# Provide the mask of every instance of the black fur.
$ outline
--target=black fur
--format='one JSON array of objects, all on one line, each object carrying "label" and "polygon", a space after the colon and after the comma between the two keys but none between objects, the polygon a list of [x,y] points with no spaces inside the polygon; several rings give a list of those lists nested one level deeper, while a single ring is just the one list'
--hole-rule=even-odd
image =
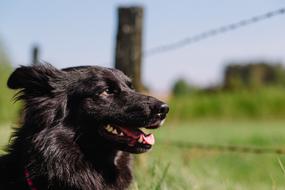
[{"label": "black fur", "polygon": [[17,98],[23,100],[24,106],[21,127],[17,129],[11,140],[8,153],[0,158],[0,190],[29,190],[23,171],[27,169],[37,190],[106,190],[111,189],[122,190],[127,188],[131,182],[132,178],[129,153],[140,153],[146,151],[151,147],[146,145],[142,146],[138,145],[131,146],[127,141],[121,141],[108,135],[104,135],[103,128],[108,124],[136,129],[142,127],[156,128],[166,115],[168,108],[164,103],[152,97],[137,93],[132,89],[130,79],[118,70],[93,66],[75,67],[59,70],[48,64],[41,64],[33,66],[23,66],[15,70],[11,75],[8,81],[8,88],[19,90]]}]

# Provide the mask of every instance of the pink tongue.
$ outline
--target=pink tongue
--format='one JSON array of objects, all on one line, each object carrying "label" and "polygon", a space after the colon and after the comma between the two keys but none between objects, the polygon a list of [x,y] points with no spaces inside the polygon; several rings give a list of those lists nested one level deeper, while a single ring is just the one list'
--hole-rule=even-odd
[{"label": "pink tongue", "polygon": [[153,145],[155,143],[155,139],[153,134],[146,135],[141,131],[139,129],[135,130],[131,130],[127,128],[119,127],[121,131],[122,131],[128,136],[134,138],[133,144],[134,143],[138,140],[138,139],[142,137],[143,141],[144,144],[148,144]]},{"label": "pink tongue", "polygon": [[120,127],[119,128],[120,130],[124,132],[127,136],[129,136],[133,138],[139,138],[140,136],[141,134],[142,136],[142,132],[137,129],[138,130],[131,130],[126,128]]},{"label": "pink tongue", "polygon": [[155,143],[155,139],[153,134],[150,134],[146,136],[142,135],[143,140],[144,144],[148,144],[153,145]]}]

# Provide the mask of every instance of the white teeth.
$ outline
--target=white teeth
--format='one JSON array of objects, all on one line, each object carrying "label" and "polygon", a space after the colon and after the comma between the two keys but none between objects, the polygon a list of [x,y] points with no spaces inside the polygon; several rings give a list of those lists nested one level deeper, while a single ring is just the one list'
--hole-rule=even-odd
[{"label": "white teeth", "polygon": [[150,129],[145,128],[143,128],[139,130],[143,131],[146,135],[147,134],[151,132]]},{"label": "white teeth", "polygon": [[141,135],[140,138],[138,140],[139,143],[142,143],[143,141],[143,137]]},{"label": "white teeth", "polygon": [[108,125],[104,127],[106,128],[105,129],[109,132],[116,135],[120,136],[124,136],[124,133],[119,131],[111,126],[112,125]]},{"label": "white teeth", "polygon": [[165,120],[165,119],[161,121],[159,125],[160,126],[162,126],[164,124]]},{"label": "white teeth", "polygon": [[112,133],[114,134],[118,134],[117,130],[115,129],[113,129]]},{"label": "white teeth", "polygon": [[109,132],[113,131],[113,128],[109,125],[108,125],[104,128]]}]

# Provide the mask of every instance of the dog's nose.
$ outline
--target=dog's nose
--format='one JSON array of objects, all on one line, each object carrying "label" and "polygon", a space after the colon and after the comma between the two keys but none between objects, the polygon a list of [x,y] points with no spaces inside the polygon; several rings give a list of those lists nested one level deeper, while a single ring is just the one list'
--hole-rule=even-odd
[{"label": "dog's nose", "polygon": [[165,115],[166,114],[169,112],[169,106],[166,104],[162,104],[159,109],[159,112],[157,113]]}]

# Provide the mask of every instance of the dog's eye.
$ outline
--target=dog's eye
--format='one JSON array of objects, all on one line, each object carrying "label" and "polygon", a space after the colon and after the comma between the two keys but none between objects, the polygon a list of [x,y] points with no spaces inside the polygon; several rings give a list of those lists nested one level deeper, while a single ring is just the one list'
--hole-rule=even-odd
[{"label": "dog's eye", "polygon": [[135,89],[132,83],[130,82],[127,83],[127,84],[129,88],[134,90]]},{"label": "dog's eye", "polygon": [[108,96],[112,94],[114,94],[114,90],[110,89],[112,88],[108,88],[104,90],[98,95],[103,96]]}]

